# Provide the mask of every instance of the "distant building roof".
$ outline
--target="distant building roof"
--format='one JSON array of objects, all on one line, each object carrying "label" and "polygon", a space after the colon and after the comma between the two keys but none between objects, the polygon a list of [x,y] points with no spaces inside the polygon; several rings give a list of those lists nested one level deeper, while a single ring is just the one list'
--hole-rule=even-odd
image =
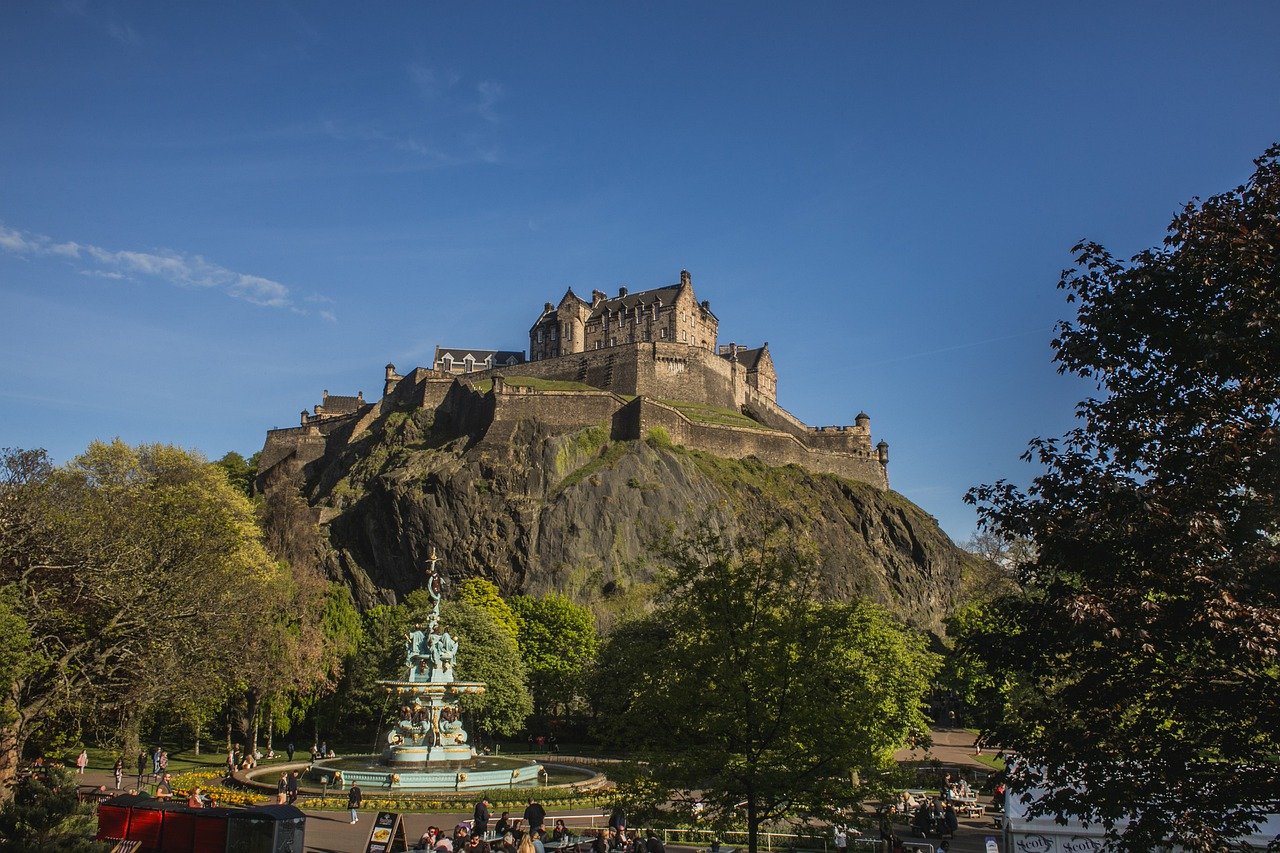
[{"label": "distant building roof", "polygon": [[681,285],[670,285],[645,291],[636,292],[605,299],[597,303],[590,314],[593,319],[607,312],[614,312],[633,309],[636,305],[647,306],[659,301],[665,306],[673,304]]},{"label": "distant building roof", "polygon": [[525,355],[523,351],[501,351],[482,349],[436,346],[435,351],[434,363],[438,364],[447,358],[454,363],[464,363],[469,355],[474,364],[493,366],[502,366],[525,363]]},{"label": "distant building roof", "polygon": [[728,359],[734,358],[748,370],[754,370],[759,367],[759,363],[768,346],[767,343],[759,347],[749,348],[732,344],[719,346],[718,354],[722,357]]},{"label": "distant building roof", "polygon": [[357,411],[366,404],[361,393],[356,396],[330,395],[326,390],[322,397],[322,405],[326,414],[344,414]]}]

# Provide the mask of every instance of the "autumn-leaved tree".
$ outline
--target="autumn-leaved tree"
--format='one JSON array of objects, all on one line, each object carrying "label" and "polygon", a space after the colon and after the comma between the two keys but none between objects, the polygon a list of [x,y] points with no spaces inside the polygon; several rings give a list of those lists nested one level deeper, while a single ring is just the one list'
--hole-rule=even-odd
[{"label": "autumn-leaved tree", "polygon": [[1128,851],[1152,851],[1170,839],[1193,850],[1219,849],[1275,807],[1280,785],[1280,422],[1280,145],[1264,153],[1248,183],[1209,200],[1191,202],[1173,219],[1163,244],[1122,262],[1091,241],[1075,246],[1076,264],[1059,282],[1078,313],[1060,324],[1053,345],[1059,371],[1094,380],[1100,392],[1077,405],[1079,426],[1060,439],[1037,439],[1027,454],[1045,468],[1025,492],[1002,481],[971,492],[987,528],[1005,538],[1028,538],[1036,547],[1019,569],[1025,590],[999,600],[961,643],[1002,685],[990,695],[1005,702],[983,734],[1021,757],[1011,774],[1021,790],[1048,788],[1032,809],[1101,823]]}]

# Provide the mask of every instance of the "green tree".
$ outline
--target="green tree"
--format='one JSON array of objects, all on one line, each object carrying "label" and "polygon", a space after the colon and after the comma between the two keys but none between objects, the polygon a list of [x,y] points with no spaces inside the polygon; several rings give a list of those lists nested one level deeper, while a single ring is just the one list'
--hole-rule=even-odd
[{"label": "green tree", "polygon": [[[274,600],[280,572],[263,550],[251,506],[216,469],[203,460],[176,448],[158,445],[134,448],[119,442],[97,443],[62,469],[54,469],[41,451],[4,451],[0,479],[0,586],[27,627],[30,644],[24,667],[4,679],[11,684],[6,708],[13,719],[0,729],[0,790],[7,791],[25,742],[59,714],[79,713],[117,722],[127,749],[135,748],[139,723],[150,711],[229,680],[232,671],[260,663],[246,658],[237,639],[242,625],[254,625]],[[75,720],[58,719],[60,730]]]},{"label": "green tree", "polygon": [[492,610],[461,601],[447,601],[442,606],[440,618],[460,644],[456,676],[457,680],[485,682],[485,694],[463,696],[462,704],[479,732],[509,736],[521,729],[532,710],[532,701],[527,684],[527,673],[514,638],[494,616]]},{"label": "green tree", "polygon": [[638,625],[622,624],[612,634],[601,660],[624,668],[606,679],[620,707],[611,708],[615,740],[629,744],[649,760],[651,774],[639,785],[641,809],[674,791],[703,790],[709,820],[747,822],[749,850],[757,850],[760,825],[781,818],[833,817],[837,810],[853,811],[866,796],[885,792],[877,782],[893,769],[892,752],[925,725],[921,701],[937,664],[920,636],[908,630],[884,610],[867,602],[823,602],[817,562],[810,551],[789,543],[727,543],[703,529],[666,547],[671,573],[665,585],[662,609]]},{"label": "green tree", "polygon": [[0,853],[95,853],[109,850],[111,845],[88,840],[93,832],[93,812],[91,807],[79,805],[74,776],[66,769],[50,768],[46,774],[30,776],[19,783],[12,798],[0,806]]},{"label": "green tree", "polygon": [[230,483],[241,493],[249,497],[253,495],[257,471],[257,464],[261,453],[256,453],[247,460],[240,454],[234,451],[230,451],[212,464],[220,468],[226,475]]},{"label": "green tree", "polygon": [[519,629],[519,622],[511,608],[502,597],[497,586],[488,580],[476,577],[465,579],[458,584],[455,600],[481,607],[488,611],[497,623],[510,634],[513,639],[518,641]]},{"label": "green tree", "polygon": [[518,644],[528,670],[535,712],[539,714],[568,708],[582,693],[587,670],[595,656],[598,640],[594,614],[590,609],[576,604],[565,596],[553,593],[541,597],[515,596],[509,602],[518,620],[519,632]]},{"label": "green tree", "polygon": [[1022,790],[1047,789],[1031,806],[1036,813],[1077,816],[1103,825],[1124,850],[1154,850],[1170,839],[1191,849],[1219,849],[1274,807],[1280,776],[1280,512],[1280,145],[1263,154],[1249,183],[1203,202],[1192,201],[1173,219],[1163,244],[1122,263],[1091,241],[1075,246],[1076,266],[1063,272],[1060,285],[1077,309],[1075,320],[1060,323],[1053,344],[1059,371],[1094,380],[1101,393],[1077,404],[1078,427],[1059,439],[1036,439],[1025,456],[1045,466],[1025,492],[1002,481],[970,492],[985,526],[1003,537],[1033,540],[1036,552],[1019,573],[1026,589],[997,602],[987,629],[971,632],[962,647],[1001,679],[1009,701],[983,734],[1023,759],[1012,768],[1013,783]]}]

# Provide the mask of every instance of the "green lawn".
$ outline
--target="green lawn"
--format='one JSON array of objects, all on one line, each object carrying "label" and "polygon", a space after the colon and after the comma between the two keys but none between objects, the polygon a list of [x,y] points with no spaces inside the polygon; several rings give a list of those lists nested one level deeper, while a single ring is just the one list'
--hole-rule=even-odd
[{"label": "green lawn", "polygon": [[658,400],[658,402],[676,409],[692,421],[701,423],[745,427],[760,429],[769,429],[766,426],[732,409],[715,407],[704,404],[677,400]]}]

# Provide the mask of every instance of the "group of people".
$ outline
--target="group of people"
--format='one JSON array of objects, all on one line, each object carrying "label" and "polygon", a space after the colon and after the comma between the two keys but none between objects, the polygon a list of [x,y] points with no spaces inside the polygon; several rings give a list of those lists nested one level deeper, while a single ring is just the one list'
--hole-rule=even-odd
[{"label": "group of people", "polygon": [[534,799],[530,799],[522,817],[513,819],[505,810],[491,826],[490,802],[485,798],[476,804],[470,824],[460,823],[450,832],[431,825],[417,842],[416,849],[440,853],[545,853],[548,843],[564,849],[566,845],[573,845],[585,853],[666,853],[664,844],[651,829],[644,835],[637,831],[628,831],[625,825],[625,816],[620,808],[611,813],[608,828],[601,830],[586,830],[583,836],[575,835],[562,819],[556,819],[549,832],[546,827],[546,809]]},{"label": "group of people", "polygon": [[283,771],[277,784],[277,804],[282,805],[286,804],[293,805],[298,799],[300,772],[296,770],[292,772]]}]

